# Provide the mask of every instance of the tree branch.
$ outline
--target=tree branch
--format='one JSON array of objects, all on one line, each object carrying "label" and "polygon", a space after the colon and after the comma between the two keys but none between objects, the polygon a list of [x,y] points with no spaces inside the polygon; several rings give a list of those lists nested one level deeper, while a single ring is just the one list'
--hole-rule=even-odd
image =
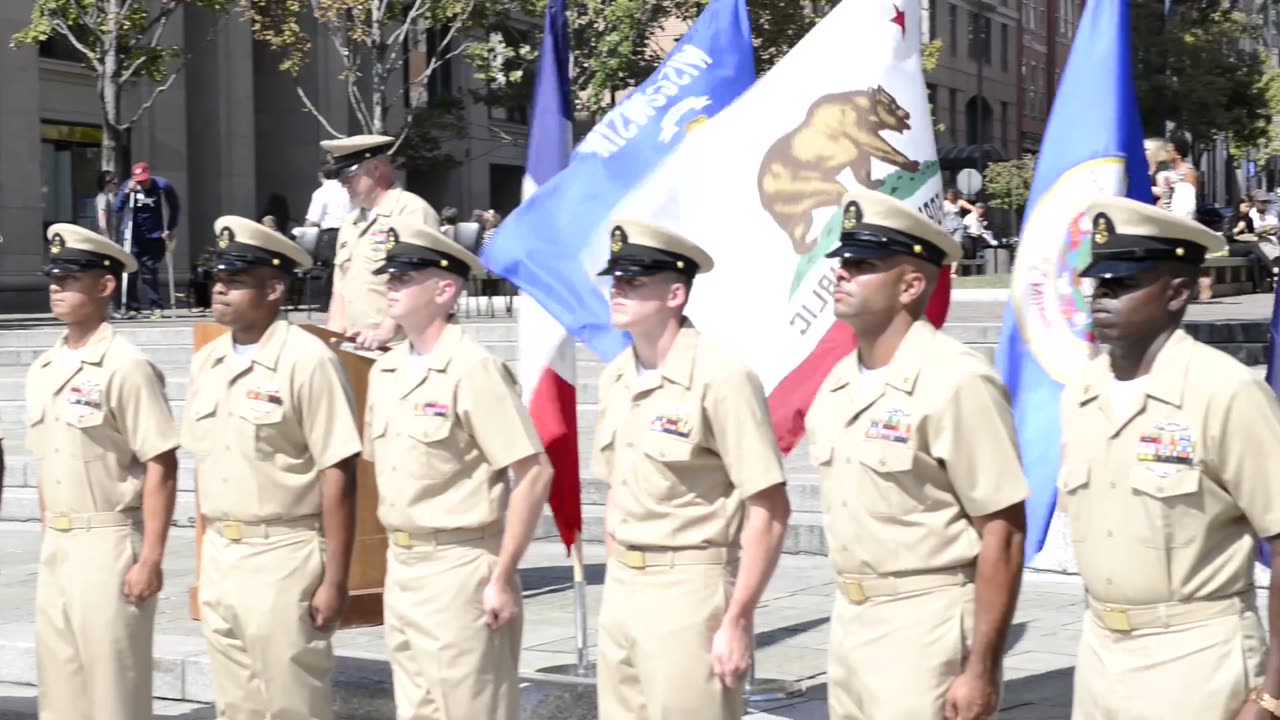
[{"label": "tree branch", "polygon": [[[52,20],[52,26],[80,52],[99,74],[103,72],[102,64],[100,59],[95,57],[92,51],[81,42],[72,32],[65,22],[61,20]],[[105,46],[105,41],[100,34],[99,39]]]},{"label": "tree branch", "polygon": [[[173,0],[164,0],[156,15],[151,18],[144,27],[137,32],[137,36],[144,36],[154,27],[158,24],[164,25],[168,19],[177,9],[177,3]],[[133,0],[127,0],[126,7],[131,4]]]},{"label": "tree branch", "polygon": [[344,137],[336,131],[314,105],[307,95],[301,84],[294,80],[293,84],[297,93],[303,102],[306,109],[319,121],[323,128],[335,138],[339,138]]},{"label": "tree branch", "polygon": [[[120,83],[127,82],[148,57],[148,52],[143,52],[139,58],[120,76]],[[164,31],[167,24],[168,18],[167,16],[157,24],[155,33],[147,44],[150,50],[155,50]]]},{"label": "tree branch", "polygon": [[372,121],[357,90],[354,76],[347,77],[347,88],[349,101],[365,134],[372,132]]},{"label": "tree branch", "polygon": [[160,94],[169,88],[175,81],[185,67],[186,59],[184,58],[183,62],[178,65],[166,81],[155,89],[148,100],[140,106],[128,122],[120,127],[121,130],[129,129],[155,102]]}]

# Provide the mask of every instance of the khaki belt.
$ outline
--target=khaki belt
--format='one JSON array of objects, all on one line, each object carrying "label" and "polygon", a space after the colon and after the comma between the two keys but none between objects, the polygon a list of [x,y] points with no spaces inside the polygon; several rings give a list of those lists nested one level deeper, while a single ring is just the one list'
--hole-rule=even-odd
[{"label": "khaki belt", "polygon": [[838,579],[841,592],[849,602],[859,606],[871,598],[893,596],[945,587],[961,586],[972,581],[973,569],[965,569],[944,573],[926,573],[894,577],[882,576],[841,575]]},{"label": "khaki belt", "polygon": [[467,543],[492,537],[501,537],[503,528],[503,522],[499,521],[482,528],[466,528],[435,531],[415,532],[399,530],[393,530],[388,533],[390,542],[397,547],[407,548]]},{"label": "khaki belt", "polygon": [[1097,620],[1110,630],[1121,632],[1153,628],[1164,628],[1236,615],[1246,608],[1250,591],[1222,598],[1176,602],[1152,605],[1136,606],[1117,605],[1102,603],[1091,597],[1087,597],[1088,608]]},{"label": "khaki belt", "polygon": [[44,520],[46,527],[53,530],[63,532],[79,529],[87,530],[97,528],[116,527],[133,525],[139,521],[141,516],[140,510],[129,510],[131,511],[77,514],[55,513],[45,513]]},{"label": "khaki belt", "polygon": [[234,542],[238,542],[246,538],[256,538],[265,539],[309,530],[320,531],[320,516],[312,515],[299,518],[261,522],[245,522],[230,520],[209,520],[210,527],[225,539]]},{"label": "khaki belt", "polygon": [[726,565],[736,560],[738,556],[738,549],[721,547],[671,549],[673,548],[627,548],[615,542],[613,546],[613,558],[629,568],[642,570],[651,567],[672,567],[682,565]]}]

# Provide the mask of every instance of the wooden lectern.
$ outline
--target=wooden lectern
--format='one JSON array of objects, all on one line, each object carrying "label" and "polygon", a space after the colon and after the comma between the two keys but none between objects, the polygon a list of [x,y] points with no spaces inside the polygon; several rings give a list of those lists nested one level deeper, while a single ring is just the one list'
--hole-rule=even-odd
[{"label": "wooden lectern", "polygon": [[[388,536],[376,517],[377,491],[373,464],[359,457],[357,464],[356,515],[355,540],[349,577],[350,602],[340,624],[342,628],[377,626],[383,623],[382,598]],[[297,326],[323,340],[337,353],[354,399],[357,426],[363,433],[363,420],[369,373],[374,359],[338,348],[347,338],[317,325],[306,324]],[[196,579],[189,591],[189,611],[192,618],[199,621],[199,577],[204,521],[199,513],[197,500],[196,539]],[[215,323],[204,322],[194,325],[194,349],[198,350],[229,330]]]}]

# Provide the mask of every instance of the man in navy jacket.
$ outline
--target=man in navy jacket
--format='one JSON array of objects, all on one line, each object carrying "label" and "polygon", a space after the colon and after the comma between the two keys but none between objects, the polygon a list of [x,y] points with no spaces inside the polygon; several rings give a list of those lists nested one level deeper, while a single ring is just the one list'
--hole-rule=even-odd
[{"label": "man in navy jacket", "polygon": [[128,287],[126,302],[128,314],[133,315],[141,311],[138,292],[138,278],[145,287],[146,301],[153,318],[159,318],[166,305],[159,289],[158,270],[173,240],[173,233],[178,224],[180,213],[179,197],[172,184],[164,178],[152,175],[148,163],[140,162],[132,166],[131,180],[121,191],[116,202],[115,209],[122,219],[121,242],[125,240],[123,234],[129,225],[127,216],[123,215],[132,203],[131,252],[138,262],[139,271]]}]

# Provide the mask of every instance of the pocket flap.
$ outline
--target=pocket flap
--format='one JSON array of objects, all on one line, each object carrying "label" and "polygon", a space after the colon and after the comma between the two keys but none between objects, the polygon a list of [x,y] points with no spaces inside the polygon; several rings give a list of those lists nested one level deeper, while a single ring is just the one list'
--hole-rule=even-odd
[{"label": "pocket flap", "polygon": [[1200,490],[1201,472],[1198,468],[1177,466],[1161,463],[1140,463],[1131,469],[1129,476],[1129,485],[1133,489],[1153,497],[1162,499],[1195,493]]},{"label": "pocket flap", "polygon": [[38,404],[29,404],[26,409],[26,424],[29,426],[34,426],[42,422],[44,417],[44,404],[36,403]]},{"label": "pocket flap", "polygon": [[79,429],[85,429],[98,426],[103,423],[105,416],[105,412],[101,410],[89,410],[81,412],[73,412],[67,416],[66,420],[68,424]]},{"label": "pocket flap", "polygon": [[872,470],[879,473],[907,472],[913,468],[915,456],[914,449],[908,445],[885,440],[864,440],[859,451],[859,461]]},{"label": "pocket flap", "polygon": [[380,438],[385,436],[389,428],[389,418],[383,413],[377,412],[376,408],[370,407],[368,411],[371,418],[369,426],[369,438],[374,439]]},{"label": "pocket flap", "polygon": [[691,442],[673,435],[656,431],[647,431],[642,444],[644,453],[650,457],[662,462],[680,462],[690,460],[695,452],[696,446]]},{"label": "pocket flap", "polygon": [[193,419],[199,420],[210,417],[216,414],[218,405],[218,397],[215,393],[209,392],[196,395],[191,401],[192,415]]},{"label": "pocket flap", "polygon": [[414,440],[424,443],[430,443],[442,440],[450,434],[453,421],[447,417],[416,417],[409,420],[406,434]]},{"label": "pocket flap", "polygon": [[267,409],[249,408],[250,407],[242,408],[238,413],[242,418],[254,425],[269,425],[281,422],[283,418],[284,410],[282,406],[274,406]]},{"label": "pocket flap", "polygon": [[1088,464],[1078,464],[1062,468],[1059,474],[1058,485],[1059,489],[1065,492],[1069,492],[1079,488],[1087,484],[1089,480],[1090,472]]},{"label": "pocket flap", "polygon": [[821,466],[831,464],[834,452],[834,448],[831,444],[814,442],[810,444],[809,450],[810,462],[814,465]]}]

